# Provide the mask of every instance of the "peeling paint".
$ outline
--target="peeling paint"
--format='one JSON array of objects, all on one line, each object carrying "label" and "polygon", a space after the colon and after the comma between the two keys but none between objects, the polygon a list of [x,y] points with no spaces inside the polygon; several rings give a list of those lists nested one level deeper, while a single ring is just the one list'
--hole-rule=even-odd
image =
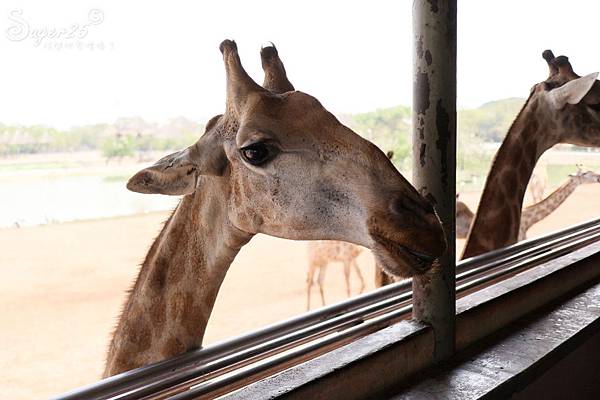
[{"label": "peeling paint", "polygon": [[414,88],[415,96],[414,104],[415,110],[413,110],[419,114],[425,114],[428,109],[429,109],[430,103],[429,99],[430,95],[430,86],[428,74],[424,72],[417,72],[415,76]]},{"label": "peeling paint", "polygon": [[422,59],[424,54],[423,45],[423,36],[421,35],[415,38],[416,47],[415,47],[417,58]]},{"label": "peeling paint", "polygon": [[425,166],[426,162],[426,144],[424,143],[422,143],[420,149],[419,156],[420,166],[423,168]]},{"label": "peeling paint", "polygon": [[426,50],[425,55],[425,59],[428,66],[430,66],[431,65],[433,60],[432,59],[432,55],[430,51],[428,50]]},{"label": "peeling paint", "polygon": [[431,12],[436,13],[439,11],[438,2],[438,0],[427,0],[431,7]]},{"label": "peeling paint", "polygon": [[424,118],[422,114],[418,114],[417,117],[417,130],[419,135],[419,139],[423,141],[425,139],[424,128],[425,122]]},{"label": "peeling paint", "polygon": [[[442,104],[442,100],[438,99],[436,107],[436,127],[438,138],[436,141],[436,146],[442,155],[448,155],[451,153],[448,148],[450,139],[450,116]],[[448,157],[441,157],[441,160],[440,160],[442,187],[447,188],[449,175],[448,166]]]}]

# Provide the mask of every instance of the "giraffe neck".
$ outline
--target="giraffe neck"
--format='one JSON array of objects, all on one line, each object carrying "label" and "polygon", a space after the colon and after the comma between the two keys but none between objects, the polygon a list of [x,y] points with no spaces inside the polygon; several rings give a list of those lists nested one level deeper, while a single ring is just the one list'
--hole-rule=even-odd
[{"label": "giraffe neck", "polygon": [[206,326],[220,286],[231,263],[241,247],[250,240],[251,235],[232,227],[229,222],[223,200],[225,193],[219,178],[213,178],[212,182],[202,182],[202,189],[193,195],[185,196],[167,222],[150,249],[127,301],[110,344],[104,376],[109,376],[167,358],[201,346]]},{"label": "giraffe neck", "polygon": [[522,212],[521,223],[520,227],[519,240],[524,239],[527,231],[530,227],[548,216],[562,204],[574,191],[581,183],[581,180],[576,177],[570,177],[567,181],[546,198],[537,203],[525,208]]},{"label": "giraffe neck", "polygon": [[536,103],[528,101],[515,120],[496,155],[486,182],[476,215],[469,234],[462,258],[472,257],[489,251],[507,246],[516,242],[518,238],[522,205],[526,188],[536,163],[543,152],[555,144],[555,138],[545,127],[540,125],[535,115]]}]

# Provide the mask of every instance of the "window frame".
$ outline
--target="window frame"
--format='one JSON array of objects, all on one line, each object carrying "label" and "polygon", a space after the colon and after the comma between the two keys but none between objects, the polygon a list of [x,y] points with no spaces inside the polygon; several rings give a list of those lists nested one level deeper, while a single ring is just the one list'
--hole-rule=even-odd
[{"label": "window frame", "polygon": [[[359,398],[383,392],[404,379],[449,357],[473,343],[584,284],[600,278],[600,269],[594,267],[600,260],[600,218],[542,237],[529,240],[461,262],[455,265],[454,217],[456,156],[456,0],[444,3],[455,14],[434,11],[425,0],[416,0],[413,7],[416,29],[427,48],[432,50],[425,67],[416,60],[415,72],[430,74],[427,89],[415,89],[415,104],[422,95],[432,104],[443,102],[450,117],[445,147],[436,142],[440,135],[437,117],[426,111],[417,111],[423,119],[424,136],[413,141],[414,155],[426,148],[429,165],[421,161],[414,163],[415,186],[428,189],[440,207],[450,249],[442,260],[444,269],[429,282],[418,280],[413,287],[417,320],[407,320],[411,310],[411,281],[396,283],[367,294],[292,318],[265,328],[154,364],[123,373],[55,398],[55,400],[120,398],[133,399],[173,392],[173,388],[187,389],[169,398],[180,400],[207,395],[216,396],[231,392],[226,398],[271,398],[285,395],[290,398]],[[249,363],[248,358],[262,354],[255,346],[281,339],[282,358],[275,361],[264,359]],[[333,320],[347,328],[336,335],[322,336],[312,343],[301,340],[315,327],[329,324],[338,329]],[[215,381],[200,382],[188,391],[191,378],[210,374],[219,361],[227,372]],[[440,31],[449,42],[449,47],[437,36]],[[450,282],[454,287],[439,285],[440,279]],[[297,358],[285,357],[299,349]],[[442,172],[453,179],[441,180]],[[413,135],[417,123],[413,114]],[[358,310],[370,310],[364,316]],[[231,370],[237,364],[240,370]]]}]

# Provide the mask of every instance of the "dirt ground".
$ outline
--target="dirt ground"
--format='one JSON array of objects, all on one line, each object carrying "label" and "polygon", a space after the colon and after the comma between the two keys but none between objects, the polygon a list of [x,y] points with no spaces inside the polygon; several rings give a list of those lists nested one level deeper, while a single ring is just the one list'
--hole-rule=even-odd
[{"label": "dirt ground", "polygon": [[[101,372],[108,341],[128,289],[136,275],[141,260],[166,217],[166,212],[128,217],[17,229],[0,229],[0,266],[4,275],[0,282],[0,371],[0,392],[5,399],[44,398],[96,380]],[[306,243],[288,241],[259,235],[242,250],[232,266],[221,290],[207,333],[205,343],[210,343],[305,311]],[[530,237],[599,216],[600,212],[600,185],[588,185],[579,188],[560,209],[530,231]],[[326,280],[326,295],[328,303],[338,301],[346,297],[340,265],[331,265]],[[367,280],[367,291],[372,289],[373,259],[365,250],[358,261]],[[462,193],[460,198],[474,208],[479,193]],[[358,291],[358,281],[353,279],[353,294]],[[318,302],[316,291],[313,297]]]}]

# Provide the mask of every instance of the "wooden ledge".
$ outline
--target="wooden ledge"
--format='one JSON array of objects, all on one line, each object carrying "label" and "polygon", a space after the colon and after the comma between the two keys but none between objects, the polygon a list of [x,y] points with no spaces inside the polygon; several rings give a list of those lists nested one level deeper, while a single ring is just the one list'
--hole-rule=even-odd
[{"label": "wooden ledge", "polygon": [[[557,365],[567,356],[583,346],[593,342],[596,349],[600,344],[600,283],[599,283],[552,309],[527,318],[486,340],[469,351],[464,352],[454,363],[439,370],[431,372],[417,384],[389,398],[395,400],[474,399],[537,398],[552,399],[575,398],[591,398],[591,391],[597,391],[600,386],[596,374],[600,354],[593,354],[594,360],[591,368],[571,364],[567,367]],[[557,368],[553,375],[559,374],[560,378],[536,383],[536,379],[553,368]],[[568,367],[582,370],[568,374],[564,373],[564,369]],[[563,372],[558,373],[559,367]]]},{"label": "wooden ledge", "polygon": [[[290,396],[294,398],[315,399],[331,399],[340,398],[338,393],[345,392],[352,387],[353,398],[368,396],[372,386],[389,386],[409,376],[431,364],[433,357],[433,333],[430,327],[414,321],[402,321],[396,324],[364,337],[342,347],[273,376],[250,385],[224,397],[229,400],[256,399],[271,399]],[[382,371],[370,371],[376,373],[365,373],[364,368],[372,368],[373,363],[388,366]],[[313,393],[315,387],[310,384],[318,382],[318,396]]]}]

